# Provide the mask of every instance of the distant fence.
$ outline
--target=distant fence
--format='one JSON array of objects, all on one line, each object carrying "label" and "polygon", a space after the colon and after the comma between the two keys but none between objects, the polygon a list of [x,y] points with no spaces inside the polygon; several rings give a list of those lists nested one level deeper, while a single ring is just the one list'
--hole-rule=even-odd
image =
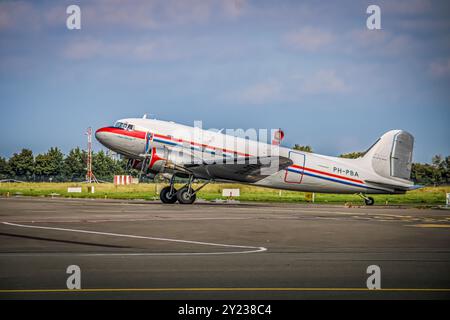
[{"label": "distant fence", "polygon": [[13,179],[2,179],[4,180],[0,180],[0,183],[23,183],[26,181],[22,181]]}]

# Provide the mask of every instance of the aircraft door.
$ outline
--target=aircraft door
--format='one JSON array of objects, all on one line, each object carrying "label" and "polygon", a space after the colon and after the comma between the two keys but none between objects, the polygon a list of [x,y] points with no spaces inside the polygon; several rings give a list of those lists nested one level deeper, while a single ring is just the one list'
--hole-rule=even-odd
[{"label": "aircraft door", "polygon": [[305,159],[305,155],[302,153],[294,151],[290,151],[289,154],[289,158],[293,161],[293,165],[286,169],[285,172],[285,176],[284,181],[287,183],[295,183],[299,184],[302,182],[304,171]]}]

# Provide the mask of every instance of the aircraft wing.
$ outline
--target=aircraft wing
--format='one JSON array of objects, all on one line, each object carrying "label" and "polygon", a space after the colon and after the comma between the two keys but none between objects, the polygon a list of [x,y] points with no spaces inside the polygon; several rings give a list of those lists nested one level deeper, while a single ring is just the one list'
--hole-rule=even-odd
[{"label": "aircraft wing", "polygon": [[227,180],[252,183],[260,180],[270,175],[286,168],[293,164],[292,160],[288,158],[279,156],[266,156],[264,157],[244,157],[229,159],[225,162],[204,161],[203,163],[193,164],[187,164],[183,167],[192,172],[197,176],[206,179],[223,180]]}]

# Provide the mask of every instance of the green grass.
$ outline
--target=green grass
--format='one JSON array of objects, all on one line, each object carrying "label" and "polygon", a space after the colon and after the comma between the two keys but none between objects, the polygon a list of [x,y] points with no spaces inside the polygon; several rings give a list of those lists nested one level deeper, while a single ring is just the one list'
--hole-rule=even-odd
[{"label": "green grass", "polygon": [[[21,195],[28,196],[50,196],[53,192],[63,197],[123,199],[145,199],[147,200],[158,199],[158,192],[165,184],[142,184],[123,186],[115,186],[111,183],[99,184],[95,184],[95,194],[87,192],[88,185],[77,183],[0,183],[0,195],[7,196]],[[252,186],[235,184],[209,184],[199,192],[198,197],[206,200],[225,199],[221,194],[223,188],[240,188],[241,197],[237,198],[241,201],[276,202],[294,202],[306,203],[305,192],[283,191]],[[403,195],[373,195],[376,204],[398,204],[431,205],[445,204],[445,199],[446,193],[450,193],[450,186],[444,187],[427,187],[422,189],[411,191]],[[316,193],[315,198],[315,203],[333,203],[340,204],[349,202],[355,204],[362,204],[361,198],[355,195],[323,194]],[[82,187],[83,193],[67,193],[67,187]]]}]

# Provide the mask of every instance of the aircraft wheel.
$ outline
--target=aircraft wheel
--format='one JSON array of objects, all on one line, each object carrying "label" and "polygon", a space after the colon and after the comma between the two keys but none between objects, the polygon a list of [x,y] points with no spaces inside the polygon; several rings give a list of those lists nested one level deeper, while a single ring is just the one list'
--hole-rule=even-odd
[{"label": "aircraft wheel", "polygon": [[[176,202],[177,200],[177,194],[175,193],[169,196],[171,187],[169,186],[167,186],[162,189],[160,193],[160,200],[164,203],[168,203],[172,204]],[[176,193],[176,190],[175,191]]]},{"label": "aircraft wheel", "polygon": [[373,197],[369,197],[364,200],[366,205],[370,206],[374,204],[374,199]]},{"label": "aircraft wheel", "polygon": [[196,199],[196,194],[190,195],[188,192],[188,187],[184,187],[177,191],[177,192],[176,196],[180,204],[192,204]]}]

